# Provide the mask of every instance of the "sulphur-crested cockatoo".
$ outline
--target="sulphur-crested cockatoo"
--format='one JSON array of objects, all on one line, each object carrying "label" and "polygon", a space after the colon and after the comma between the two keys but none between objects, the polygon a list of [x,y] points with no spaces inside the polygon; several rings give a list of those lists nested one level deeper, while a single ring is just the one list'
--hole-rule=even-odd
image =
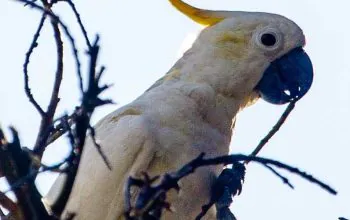
[{"label": "sulphur-crested cockatoo", "polygon": [[[143,94],[131,103],[111,113],[98,122],[95,128],[98,139],[112,166],[112,170],[108,169],[92,143],[88,141],[84,151],[74,187],[65,211],[76,213],[76,219],[100,220],[105,219],[111,220],[122,219],[124,209],[123,190],[126,179],[130,176],[139,177],[141,172],[145,171],[152,176],[175,170],[204,152],[210,157],[228,154],[232,131],[237,113],[260,97],[271,103],[278,104],[288,103],[292,98],[303,96],[311,85],[313,72],[311,62],[302,48],[306,42],[303,32],[294,22],[280,15],[254,12],[216,11],[204,10],[193,7],[179,0],[170,0],[171,4],[194,21],[206,26],[201,32],[191,47],[175,64],[169,71]],[[201,206],[209,201],[211,185],[222,170],[222,166],[212,166],[199,169],[193,174],[183,179],[180,183],[181,191],[168,193],[168,199],[175,211],[163,213],[162,219],[191,220],[201,211]],[[62,175],[55,183],[46,199],[46,203],[52,203],[60,185]],[[207,219],[215,219],[215,210],[211,210],[206,216]]]}]

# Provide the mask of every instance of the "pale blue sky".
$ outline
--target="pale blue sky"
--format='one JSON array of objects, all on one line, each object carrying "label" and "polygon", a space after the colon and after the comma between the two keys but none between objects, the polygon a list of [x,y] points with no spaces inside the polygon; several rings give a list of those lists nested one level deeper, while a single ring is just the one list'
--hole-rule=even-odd
[{"label": "pale blue sky", "polygon": [[[346,0],[320,1],[316,0],[233,0],[187,0],[192,4],[203,8],[233,10],[270,12],[285,15],[299,24],[304,31],[307,39],[306,49],[313,61],[315,72],[314,83],[309,93],[298,103],[294,112],[278,134],[274,137],[260,155],[276,159],[298,167],[329,183],[339,191],[339,195],[335,197],[328,194],[317,187],[295,176],[288,176],[297,189],[291,190],[264,168],[253,164],[249,165],[242,195],[236,198],[233,205],[233,212],[241,219],[268,219],[272,220],[285,219],[336,219],[341,216],[350,218],[350,178],[349,174],[350,162],[349,158],[350,91],[350,33],[349,27],[350,15],[350,2]],[[78,0],[76,3],[91,38],[95,32],[101,35],[102,48],[100,62],[108,67],[103,81],[115,84],[105,95],[114,99],[118,104],[98,109],[94,117],[94,122],[118,107],[131,101],[165,73],[177,59],[179,49],[187,36],[200,30],[199,26],[180,14],[170,6],[167,0],[133,1],[108,1]],[[0,122],[3,128],[13,124],[19,130],[21,139],[26,146],[32,146],[38,128],[39,116],[28,102],[23,90],[23,80],[22,67],[25,54],[40,17],[38,13],[9,0],[0,2],[1,47],[0,52]],[[274,106],[261,101],[239,114],[232,144],[232,152],[249,153],[277,120],[286,106]],[[35,96],[42,104],[47,102],[55,66],[55,51],[51,28],[47,25],[30,64],[31,84]],[[65,76],[61,93],[60,113],[71,110],[79,101],[75,71],[68,44],[66,42]],[[80,34],[68,7],[58,7],[59,13],[66,23],[73,24],[70,28],[74,34]],[[50,149],[45,161],[58,160],[66,151],[62,146],[66,144],[63,140],[60,144]],[[39,179],[41,190],[45,193],[54,179],[52,174]],[[84,41],[80,39],[80,46],[84,46]]]}]

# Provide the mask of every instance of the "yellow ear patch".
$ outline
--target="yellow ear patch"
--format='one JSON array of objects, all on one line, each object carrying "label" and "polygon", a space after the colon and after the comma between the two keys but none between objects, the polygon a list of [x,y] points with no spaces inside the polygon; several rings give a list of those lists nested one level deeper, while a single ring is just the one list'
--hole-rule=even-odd
[{"label": "yellow ear patch", "polygon": [[246,24],[242,25],[241,23],[240,27],[233,30],[229,30],[222,32],[219,33],[216,38],[216,42],[220,44],[221,43],[232,43],[237,45],[241,44],[242,45],[247,45],[251,39],[252,35],[253,32],[257,29],[260,24],[258,23],[252,23],[250,24]]},{"label": "yellow ear patch", "polygon": [[239,30],[237,31],[228,31],[221,34],[220,34],[216,40],[217,40],[217,43],[228,43],[230,42],[234,44],[247,44],[249,41],[248,36],[246,36],[245,32]]},{"label": "yellow ear patch", "polygon": [[247,33],[243,31],[238,30],[236,31],[227,31],[219,34],[215,39],[215,44],[218,48],[217,53],[218,56],[228,59],[237,59],[242,58],[246,54],[248,49],[248,45],[250,41],[250,37]]}]

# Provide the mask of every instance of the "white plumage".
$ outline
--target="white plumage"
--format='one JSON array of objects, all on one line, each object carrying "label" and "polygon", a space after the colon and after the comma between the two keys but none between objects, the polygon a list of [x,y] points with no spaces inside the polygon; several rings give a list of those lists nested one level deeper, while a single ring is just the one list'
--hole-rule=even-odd
[{"label": "white plumage", "polygon": [[[163,78],[158,81],[148,90],[133,102],[104,117],[96,126],[97,137],[112,166],[112,171],[108,170],[97,151],[88,140],[75,183],[66,211],[77,213],[77,219],[120,219],[124,212],[123,189],[126,178],[130,176],[139,176],[141,171],[145,171],[152,176],[175,170],[204,152],[210,157],[228,154],[232,131],[236,115],[243,108],[257,99],[259,91],[255,91],[256,86],[271,62],[293,50],[304,45],[304,36],[301,30],[295,23],[279,15],[263,13],[205,11],[191,7],[180,1],[173,0],[172,3],[191,17],[195,16],[199,19],[207,19],[204,23],[209,26],[202,31],[193,45]],[[169,192],[169,200],[175,209],[174,213],[165,212],[162,219],[193,219],[200,211],[202,205],[208,202],[211,186],[216,176],[222,171],[222,166],[201,168],[194,174],[181,180],[181,193]],[[279,38],[273,48],[265,46],[259,37],[266,32],[275,34]],[[52,198],[59,183],[56,183],[46,199],[48,203],[52,202]],[[209,219],[214,219],[215,209],[205,216]],[[184,6],[192,10],[199,10],[197,14],[183,10]],[[212,19],[208,21],[209,13]]]}]

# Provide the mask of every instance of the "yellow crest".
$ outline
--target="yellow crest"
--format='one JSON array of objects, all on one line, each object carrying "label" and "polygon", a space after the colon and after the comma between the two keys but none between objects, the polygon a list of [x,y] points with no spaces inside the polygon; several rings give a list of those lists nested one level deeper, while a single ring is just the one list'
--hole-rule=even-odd
[{"label": "yellow crest", "polygon": [[171,4],[181,12],[196,22],[203,25],[210,26],[215,24],[219,22],[228,17],[227,14],[230,12],[224,11],[215,11],[200,9],[192,6],[180,0],[169,0]]}]

